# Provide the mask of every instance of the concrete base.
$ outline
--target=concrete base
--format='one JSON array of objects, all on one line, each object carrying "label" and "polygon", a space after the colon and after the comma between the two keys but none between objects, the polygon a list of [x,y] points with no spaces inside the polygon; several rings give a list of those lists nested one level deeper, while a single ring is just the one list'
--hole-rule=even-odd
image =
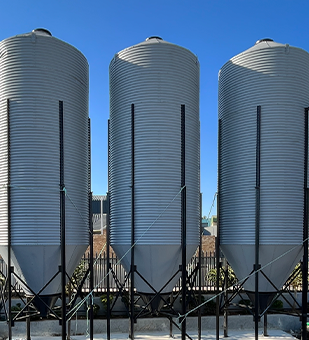
[{"label": "concrete base", "polygon": [[[164,332],[155,332],[151,333],[135,333],[134,338],[136,340],[164,340],[162,339],[169,340],[174,339],[181,340],[182,338],[181,333],[174,334],[172,338]],[[258,337],[259,339],[272,340],[291,340],[296,339],[291,335],[286,333],[280,330],[271,330],[268,336],[264,338],[263,333],[259,332]],[[234,331],[229,334],[229,340],[255,340],[254,332],[246,331]],[[216,336],[215,332],[208,331],[201,334],[201,340],[215,340]],[[129,339],[127,334],[121,333],[111,333],[111,340],[120,340]],[[31,340],[60,340],[63,338],[59,337],[32,336]],[[71,337],[71,340],[90,340],[89,336],[82,335],[80,336],[75,336]],[[100,340],[107,339],[105,334],[98,334],[93,336],[93,340]],[[189,333],[190,337],[194,340],[198,340],[198,336],[196,331],[193,333]],[[13,340],[23,340],[26,338],[13,338]],[[225,339],[222,334],[219,337],[219,339]]]},{"label": "concrete base", "polygon": [[[138,319],[135,325],[135,332],[146,334],[156,332],[161,332],[164,334],[169,335],[170,324],[167,318],[148,318],[146,319]],[[268,330],[281,330],[290,333],[290,331],[299,331],[300,327],[300,323],[299,318],[287,315],[268,315]],[[61,327],[58,321],[50,320],[45,321],[35,321],[31,322],[31,336],[61,336]],[[254,334],[254,324],[252,316],[248,315],[234,315],[228,317],[229,333],[236,331],[242,331],[246,330]],[[116,334],[123,334],[128,336],[129,328],[129,319],[111,319],[111,333]],[[86,320],[71,320],[71,336],[86,335],[89,330],[89,322]],[[215,316],[207,316],[202,318],[202,332],[215,332],[216,320]],[[15,326],[12,328],[13,338],[24,339],[26,334],[26,322],[15,322]],[[94,334],[106,334],[106,320],[95,319],[94,322]],[[186,322],[188,334],[189,332],[197,333],[197,317],[188,317]],[[0,322],[0,338],[7,336],[7,326],[5,322]],[[220,316],[220,333],[223,333],[223,318]],[[179,330],[173,325],[173,334],[178,334]],[[260,334],[263,329],[262,321],[260,324]]]}]

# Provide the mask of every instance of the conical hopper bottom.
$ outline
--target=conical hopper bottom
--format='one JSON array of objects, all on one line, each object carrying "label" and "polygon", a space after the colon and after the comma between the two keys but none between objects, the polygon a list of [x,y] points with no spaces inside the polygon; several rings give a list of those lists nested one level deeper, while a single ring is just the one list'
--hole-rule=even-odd
[{"label": "conical hopper bottom", "polygon": [[[259,312],[262,313],[263,313],[272,302],[276,294],[276,292],[259,292]],[[246,293],[253,304],[254,307],[255,305],[255,292],[250,291],[246,291]]]},{"label": "conical hopper bottom", "polygon": [[148,310],[153,314],[155,314],[159,313],[162,308],[165,304],[165,301],[167,301],[170,295],[171,294],[157,294],[159,295],[153,294],[146,294],[140,293],[140,295],[142,299],[147,306]]},{"label": "conical hopper bottom", "polygon": [[[268,244],[259,246],[259,260],[261,267],[261,271],[259,274],[259,290],[260,294],[268,293],[272,294],[282,287],[301,258],[303,250],[302,245],[284,245]],[[245,280],[243,285],[246,292],[255,292],[255,275],[253,271],[255,262],[255,245],[224,244],[220,246],[225,256],[239,280]]]},{"label": "conical hopper bottom", "polygon": [[50,309],[52,309],[54,307],[55,303],[60,295],[58,294],[56,295],[45,295],[35,296],[32,302],[36,309],[40,312],[40,316],[44,318],[46,318],[50,313]]},{"label": "conical hopper bottom", "polygon": [[[139,274],[134,274],[134,284],[138,293],[154,295],[154,290],[169,295],[177,283],[181,275],[179,267],[182,263],[182,254],[180,245],[156,245],[158,244],[150,245],[151,244],[143,245],[137,244],[135,247],[135,263],[134,263]],[[112,244],[113,249],[119,258],[121,258],[121,263],[127,272],[129,273],[131,264],[130,251],[131,245],[116,244]],[[197,245],[193,245],[187,244],[187,255],[186,259],[188,263],[193,255],[197,248]]]}]

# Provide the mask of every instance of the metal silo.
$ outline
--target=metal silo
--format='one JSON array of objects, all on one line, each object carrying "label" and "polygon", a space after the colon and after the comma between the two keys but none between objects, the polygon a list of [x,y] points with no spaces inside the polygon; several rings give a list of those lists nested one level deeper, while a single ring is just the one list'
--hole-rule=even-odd
[{"label": "metal silo", "polygon": [[[24,287],[27,294],[38,293],[47,298],[60,292],[61,278],[58,274],[45,288],[45,285],[59,272],[60,258],[60,185],[62,172],[66,194],[65,217],[66,231],[65,235],[66,271],[71,275],[88,245],[88,193],[90,189],[89,165],[88,88],[88,63],[83,54],[70,45],[54,37],[46,29],[38,29],[31,32],[11,37],[0,42],[0,119],[1,123],[0,148],[1,169],[0,173],[1,193],[0,206],[0,251],[3,258],[8,262],[8,244],[11,243],[11,254],[13,270],[28,285]],[[61,168],[61,152],[63,152],[63,172]],[[60,138],[61,125],[63,125],[63,139]]]},{"label": "metal silo", "polygon": [[[309,54],[301,49],[277,43],[268,38],[257,42],[254,46],[229,60],[221,69],[219,75],[219,206],[220,242],[221,248],[239,279],[245,278],[253,271],[257,253],[259,258],[259,265],[272,284],[263,275],[259,274],[259,290],[262,296],[261,305],[265,307],[270,302],[271,292],[275,291],[273,284],[280,289],[301,257],[303,250],[304,197],[305,127],[304,108],[309,107]],[[249,293],[255,291],[255,282],[253,276],[243,285]],[[256,240],[259,246],[255,248]]]},{"label": "metal silo", "polygon": [[[187,261],[191,258],[199,243],[200,208],[199,161],[200,142],[199,121],[199,63],[197,57],[188,50],[165,41],[158,37],[152,37],[136,45],[123,50],[115,55],[110,64],[110,124],[109,179],[111,226],[111,244],[127,271],[130,271],[130,253],[132,237],[132,228],[134,228],[135,262],[137,271],[158,291],[167,283],[161,293],[171,292],[180,275],[168,282],[171,277],[177,272],[181,263],[181,152],[181,106],[185,107],[185,163],[187,202],[186,206],[187,214]],[[139,276],[135,275],[135,285],[138,292],[150,295],[154,291]],[[132,108],[134,112],[134,125],[132,121]]]}]

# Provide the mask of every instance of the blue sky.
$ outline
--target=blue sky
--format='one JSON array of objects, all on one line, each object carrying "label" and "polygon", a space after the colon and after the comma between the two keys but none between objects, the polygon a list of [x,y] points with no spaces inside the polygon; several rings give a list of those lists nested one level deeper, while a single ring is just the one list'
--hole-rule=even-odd
[{"label": "blue sky", "polygon": [[[125,48],[138,43],[153,35],[161,36],[165,40],[186,47],[198,56],[201,68],[200,81],[201,160],[201,190],[203,194],[203,215],[208,215],[217,187],[217,82],[219,68],[232,57],[250,47],[259,39],[269,37],[280,43],[286,43],[309,51],[309,31],[308,26],[309,0],[236,0],[232,1],[224,0],[159,0],[155,1],[139,0],[82,1],[78,0],[26,1],[12,0],[1,2],[0,40],[15,35],[28,32],[35,28],[44,27],[51,31],[54,36],[75,46],[87,57],[90,68],[90,83],[89,112],[92,122],[92,189],[95,194],[105,194],[107,190],[107,121],[109,114],[109,88],[108,69],[109,63],[115,53]],[[215,207],[210,214],[216,213]]]}]

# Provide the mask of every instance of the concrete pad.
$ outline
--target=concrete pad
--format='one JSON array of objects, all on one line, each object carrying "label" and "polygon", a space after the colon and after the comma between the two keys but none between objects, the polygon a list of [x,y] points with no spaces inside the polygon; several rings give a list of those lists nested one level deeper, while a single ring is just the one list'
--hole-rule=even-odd
[{"label": "concrete pad", "polygon": [[[286,315],[269,315],[267,320],[269,337],[263,337],[263,322],[259,322],[259,338],[267,340],[296,339],[288,333],[300,331],[300,323],[299,318]],[[169,339],[170,327],[170,321],[166,318],[140,318],[134,326],[136,340],[146,340]],[[255,335],[254,324],[252,316],[246,315],[235,315],[229,316],[228,323],[228,340],[237,340],[244,339],[255,340]],[[31,322],[31,339],[62,340],[61,334],[62,330],[57,320],[46,320],[44,321],[35,321]],[[111,340],[128,339],[129,329],[129,319],[111,319]],[[71,340],[88,340],[90,335],[86,335],[89,331],[89,324],[87,320],[71,320]],[[216,318],[212,316],[208,317],[202,317],[201,330],[203,340],[216,338]],[[95,319],[94,322],[94,340],[99,340],[106,339],[106,320]],[[26,322],[16,322],[12,330],[12,340],[25,340],[26,336]],[[186,320],[186,326],[187,332],[192,339],[196,340],[198,337],[198,321],[196,317],[188,317]],[[4,322],[0,324],[0,338],[7,336],[7,324]],[[173,331],[174,339],[181,339],[181,332],[173,324]],[[220,339],[224,339],[223,334],[223,318],[220,317],[219,327]],[[178,319],[173,319],[177,325]],[[178,324],[179,328],[182,325]]]},{"label": "concrete pad", "polygon": [[[177,339],[181,339],[181,333],[174,334],[173,338],[170,338],[166,332],[152,332],[150,333],[135,333],[135,340],[146,340]],[[272,340],[288,340],[295,339],[293,336],[280,330],[271,330],[268,332],[270,336],[264,337],[262,333],[263,332],[259,332],[259,339]],[[254,332],[250,331],[231,331],[228,335],[228,340],[255,340],[255,336]],[[128,333],[111,333],[111,340],[119,340],[128,339]],[[207,340],[216,339],[216,335],[214,331],[210,332],[202,332],[201,340]],[[31,339],[34,340],[44,339],[45,340],[61,340],[61,337],[52,337],[32,336]],[[71,340],[90,340],[90,336],[71,336]],[[106,334],[95,334],[93,340],[103,340],[107,339]],[[188,332],[191,338],[195,340],[199,338],[196,332],[192,333]],[[25,338],[13,338],[13,340],[25,340]],[[219,339],[227,339],[221,334]]]},{"label": "concrete pad", "polygon": [[[170,321],[166,318],[140,318],[134,326],[135,334],[154,334],[157,332],[162,332],[162,334],[169,334],[170,330]],[[268,330],[281,330],[290,333],[290,331],[296,332],[300,330],[301,326],[299,318],[287,315],[269,315],[267,320]],[[62,329],[57,320],[47,320],[43,321],[31,321],[31,336],[49,336],[53,337],[61,335]],[[254,333],[255,325],[253,321],[253,317],[249,315],[233,315],[228,317],[228,327],[229,333],[233,331],[242,331],[246,330]],[[111,333],[120,334],[129,334],[129,318],[125,319],[111,319]],[[87,319],[72,320],[70,326],[72,335],[86,335],[90,325]],[[201,324],[202,333],[207,332],[215,332],[216,326],[216,319],[213,315],[206,317],[202,317]],[[12,335],[18,339],[24,337],[26,333],[26,322],[15,322],[15,326],[12,329]],[[107,326],[106,319],[94,319],[94,334],[106,334]],[[186,328],[189,333],[197,333],[198,327],[198,319],[195,317],[188,317],[186,320]],[[0,337],[7,333],[8,328],[6,322],[0,322]],[[223,318],[220,317],[219,325],[220,333],[223,333]],[[259,332],[263,332],[263,322],[259,322]],[[179,332],[173,324],[173,333]],[[181,327],[177,319],[173,319],[176,324]]]}]

